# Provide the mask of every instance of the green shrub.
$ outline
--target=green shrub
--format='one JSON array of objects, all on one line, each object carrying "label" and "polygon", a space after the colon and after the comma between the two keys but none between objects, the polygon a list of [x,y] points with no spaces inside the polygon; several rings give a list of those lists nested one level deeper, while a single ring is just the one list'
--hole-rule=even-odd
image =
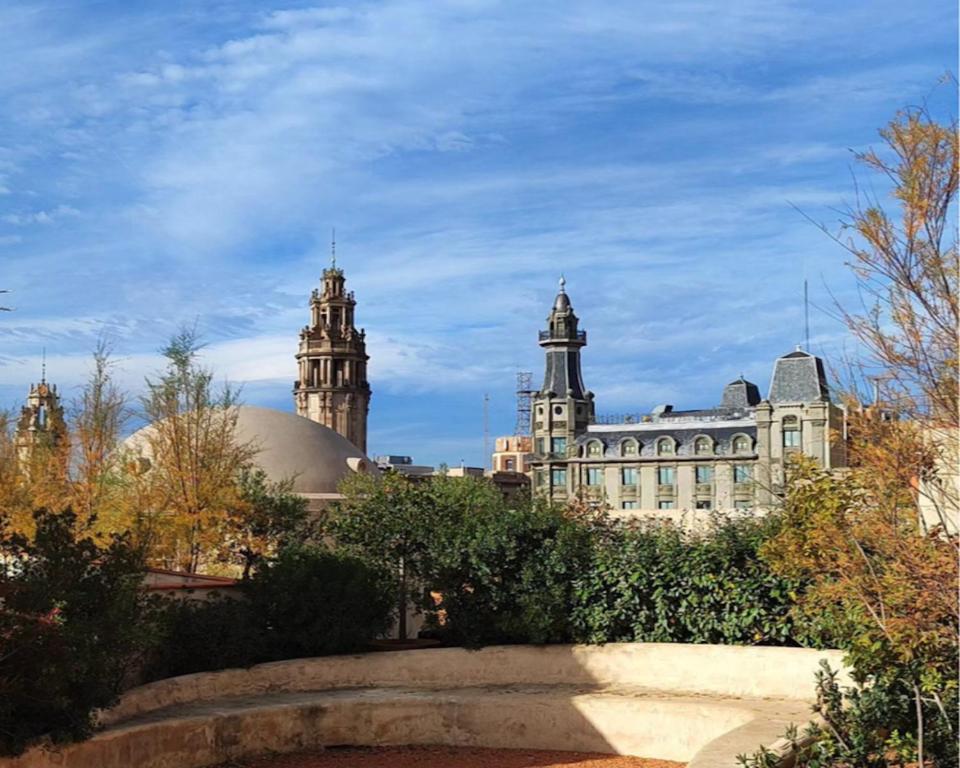
[{"label": "green shrub", "polygon": [[265,649],[264,628],[242,598],[218,597],[204,602],[173,599],[165,600],[161,610],[159,623],[162,628],[162,640],[156,647],[144,674],[147,681],[191,673],[249,666],[266,657]]},{"label": "green shrub", "polygon": [[258,572],[244,587],[250,609],[263,625],[265,652],[271,660],[351,652],[361,649],[371,640],[383,634],[390,627],[394,597],[390,580],[384,570],[351,556],[310,547],[284,550],[274,563]]},{"label": "green shrub", "polygon": [[274,562],[261,568],[251,579],[242,583],[240,596],[200,602],[171,602],[164,611],[165,636],[147,672],[148,679],[251,665],[268,661],[333,654],[362,650],[366,644],[389,628],[393,595],[384,573],[351,556],[312,548],[285,549]]},{"label": "green shrub", "polygon": [[146,601],[140,589],[143,567],[140,553],[123,537],[114,537],[106,546],[76,532],[76,516],[71,512],[54,513],[41,510],[35,513],[36,533],[32,540],[13,535],[0,538],[0,548],[6,568],[2,575],[3,603],[0,612],[0,753],[17,754],[33,741],[47,734],[56,742],[85,737],[90,732],[92,711],[112,704],[140,663],[152,637],[152,627],[146,619]]},{"label": "green shrub", "polygon": [[692,535],[669,525],[613,523],[596,539],[592,561],[575,578],[575,600],[571,608],[572,635],[579,642],[662,642],[764,644],[779,645],[796,643],[800,634],[789,615],[801,583],[776,575],[758,558],[758,549],[770,535],[771,522],[759,518],[743,518],[717,519],[711,531]]},{"label": "green shrub", "polygon": [[445,633],[451,641],[471,646],[495,643],[558,643],[571,641],[570,610],[573,603],[576,578],[589,564],[594,531],[589,523],[567,517],[558,508],[528,502],[516,508],[482,509],[464,517],[452,531],[452,540],[435,542],[429,572],[431,589],[441,597],[434,611],[444,611]]}]

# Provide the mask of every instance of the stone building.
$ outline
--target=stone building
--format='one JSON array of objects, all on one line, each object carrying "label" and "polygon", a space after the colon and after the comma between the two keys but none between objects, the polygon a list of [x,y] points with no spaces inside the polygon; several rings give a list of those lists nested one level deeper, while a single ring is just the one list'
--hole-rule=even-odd
[{"label": "stone building", "polygon": [[355,298],[353,292],[345,292],[345,276],[334,260],[322,275],[322,290],[314,289],[310,301],[311,323],[302,329],[296,358],[298,362],[298,377],[293,392],[297,414],[335,430],[365,453],[367,449],[367,421],[371,392],[367,377],[367,360],[364,330],[355,328]]},{"label": "stone building", "polygon": [[660,405],[647,415],[615,423],[596,423],[594,395],[584,387],[579,356],[587,341],[562,282],[539,343],[545,350],[545,378],[533,404],[533,488],[560,502],[579,495],[627,515],[657,516],[694,524],[714,510],[767,508],[782,489],[784,460],[795,451],[814,457],[827,468],[845,465],[842,410],[831,401],[822,360],[799,348],[775,361],[768,397],[762,399],[757,385],[741,378],[724,386],[717,406],[693,410],[675,410],[672,405]]},{"label": "stone building", "polygon": [[66,438],[67,434],[64,412],[56,386],[47,383],[44,374],[40,383],[31,385],[26,403],[22,406],[16,429],[15,439],[18,458],[22,462],[28,462],[35,447],[54,447]]},{"label": "stone building", "polygon": [[511,436],[496,437],[495,448],[492,457],[492,471],[497,472],[513,472],[529,474],[533,455],[533,439],[528,435],[515,435]]}]

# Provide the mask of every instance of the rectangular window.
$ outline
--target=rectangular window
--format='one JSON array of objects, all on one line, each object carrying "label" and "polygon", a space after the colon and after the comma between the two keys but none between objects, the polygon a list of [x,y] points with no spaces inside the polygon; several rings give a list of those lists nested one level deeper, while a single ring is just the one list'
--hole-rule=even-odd
[{"label": "rectangular window", "polygon": [[628,510],[638,509],[638,502],[634,501],[622,501],[621,504],[621,509]]},{"label": "rectangular window", "polygon": [[638,473],[636,468],[621,468],[621,484],[627,486],[635,486],[638,481]]},{"label": "rectangular window", "polygon": [[602,469],[598,467],[589,467],[587,470],[587,486],[596,487],[602,485],[603,473]]},{"label": "rectangular window", "polygon": [[734,465],[734,483],[738,484],[751,482],[751,466],[744,464]]},{"label": "rectangular window", "polygon": [[783,446],[786,448],[801,448],[801,434],[799,430],[795,429],[788,429],[783,432]]},{"label": "rectangular window", "polygon": [[551,440],[551,452],[555,454],[566,454],[566,437],[553,437]]},{"label": "rectangular window", "polygon": [[515,460],[512,458],[507,458],[505,463],[505,467],[506,471],[511,472],[515,470]]},{"label": "rectangular window", "polygon": [[741,510],[752,509],[752,502],[744,500],[736,500],[734,503],[734,508]]},{"label": "rectangular window", "polygon": [[670,510],[675,508],[675,501],[670,501],[662,500],[658,502],[658,509],[663,510]]},{"label": "rectangular window", "polygon": [[658,481],[658,485],[675,485],[675,468],[671,467],[659,467],[657,471]]},{"label": "rectangular window", "polygon": [[536,453],[542,455],[546,452],[545,449],[545,438],[539,436],[536,440]]},{"label": "rectangular window", "polygon": [[712,502],[709,500],[696,500],[696,510],[708,510],[712,509]]},{"label": "rectangular window", "polygon": [[566,468],[553,468],[551,472],[551,482],[553,487],[566,489]]},{"label": "rectangular window", "polygon": [[535,474],[536,482],[536,486],[543,486],[545,482],[545,472],[542,470],[537,470]]},{"label": "rectangular window", "polygon": [[713,482],[713,467],[709,465],[698,465],[695,469],[695,482],[698,484],[708,484]]}]

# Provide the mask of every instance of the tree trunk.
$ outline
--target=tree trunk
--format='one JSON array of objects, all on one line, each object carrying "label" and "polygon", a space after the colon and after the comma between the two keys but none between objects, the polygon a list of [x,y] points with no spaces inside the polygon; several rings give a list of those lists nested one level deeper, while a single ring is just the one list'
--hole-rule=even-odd
[{"label": "tree trunk", "polygon": [[918,768],[924,768],[924,729],[921,694],[918,686],[915,682],[913,685],[917,722],[917,746]]}]

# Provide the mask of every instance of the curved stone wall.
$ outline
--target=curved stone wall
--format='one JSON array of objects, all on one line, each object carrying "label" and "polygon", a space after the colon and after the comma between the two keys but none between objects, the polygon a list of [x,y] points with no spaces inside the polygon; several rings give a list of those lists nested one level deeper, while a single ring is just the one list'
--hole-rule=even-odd
[{"label": "curved stone wall", "polygon": [[512,646],[478,650],[437,649],[296,660],[169,679],[131,690],[101,719],[106,728],[89,741],[53,753],[38,748],[15,760],[0,760],[0,768],[197,768],[252,755],[344,744],[363,745],[433,744],[610,752],[690,762],[692,768],[735,766],[735,755],[775,741],[788,723],[808,720],[815,671],[821,658],[840,668],[839,652],[796,649],[655,644],[613,644],[604,646]]},{"label": "curved stone wall", "polygon": [[182,676],[152,683],[126,693],[117,706],[103,716],[104,725],[114,723],[157,709],[190,702],[283,691],[313,691],[343,688],[409,686],[442,688],[447,687],[521,685],[632,686],[663,691],[730,697],[809,699],[813,689],[813,676],[822,658],[838,669],[843,669],[841,652],[777,647],[670,644],[618,643],[599,646],[499,646],[473,650],[451,648],[314,658],[270,663],[249,668]]}]

